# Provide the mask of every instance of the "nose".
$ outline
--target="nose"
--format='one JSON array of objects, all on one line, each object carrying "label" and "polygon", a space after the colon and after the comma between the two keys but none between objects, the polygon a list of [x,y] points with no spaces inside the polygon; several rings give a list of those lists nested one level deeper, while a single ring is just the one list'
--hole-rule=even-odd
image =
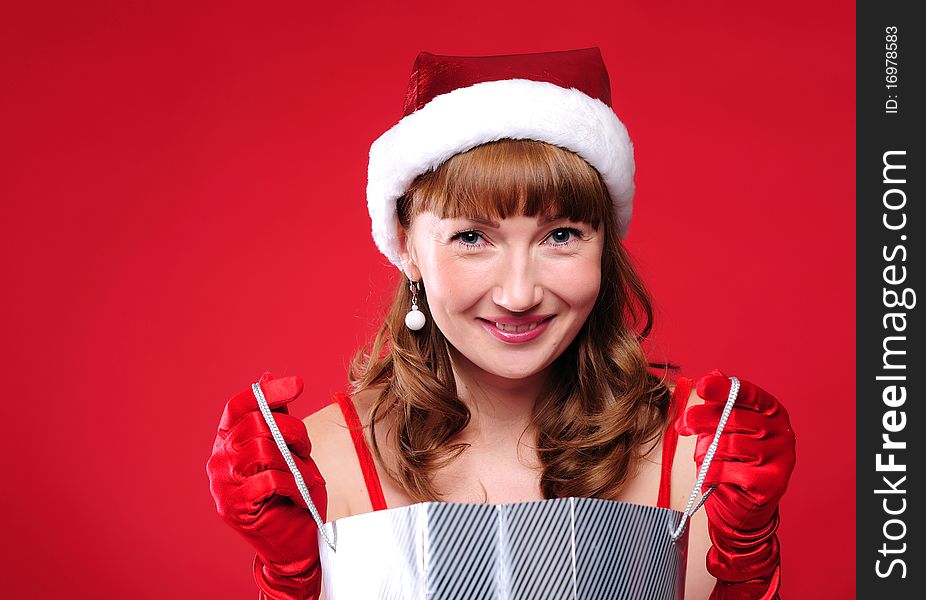
[{"label": "nose", "polygon": [[509,258],[498,272],[498,280],[493,290],[492,298],[496,305],[500,306],[511,312],[525,312],[539,305],[543,299],[543,288],[536,274],[537,268],[530,256],[520,252],[518,256]]}]

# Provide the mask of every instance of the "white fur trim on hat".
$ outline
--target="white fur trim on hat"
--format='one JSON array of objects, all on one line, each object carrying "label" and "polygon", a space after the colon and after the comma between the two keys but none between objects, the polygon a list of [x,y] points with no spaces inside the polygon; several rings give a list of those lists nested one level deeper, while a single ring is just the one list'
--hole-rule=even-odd
[{"label": "white fur trim on hat", "polygon": [[511,79],[478,83],[437,96],[417,111],[405,117],[376,140],[370,148],[368,172],[367,197],[374,241],[382,253],[399,269],[403,268],[400,256],[396,202],[418,175],[435,169],[452,156],[487,142],[507,138],[543,141],[575,152],[600,173],[612,200],[620,239],[626,236],[632,211],[634,165],[632,144],[626,129],[609,106],[573,88],[564,88],[554,84],[523,79]]}]

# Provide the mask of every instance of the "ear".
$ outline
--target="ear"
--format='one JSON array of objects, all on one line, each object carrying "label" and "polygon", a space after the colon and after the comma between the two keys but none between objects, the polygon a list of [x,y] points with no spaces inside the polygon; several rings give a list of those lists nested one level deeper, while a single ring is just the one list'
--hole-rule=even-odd
[{"label": "ear", "polygon": [[403,271],[411,281],[421,281],[421,273],[417,265],[414,249],[408,234],[403,227],[398,226],[398,235],[400,251],[400,255],[403,265]]}]

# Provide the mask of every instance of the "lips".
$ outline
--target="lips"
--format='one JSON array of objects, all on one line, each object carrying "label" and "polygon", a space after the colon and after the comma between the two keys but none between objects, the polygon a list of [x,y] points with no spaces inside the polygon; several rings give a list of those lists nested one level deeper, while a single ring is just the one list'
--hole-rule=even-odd
[{"label": "lips", "polygon": [[535,339],[545,330],[555,315],[539,315],[530,318],[520,317],[495,317],[493,322],[480,317],[479,321],[488,332],[501,341],[509,343],[522,343]]},{"label": "lips", "polygon": [[517,326],[513,325],[509,325],[496,322],[494,325],[501,330],[511,333],[520,333],[532,330],[536,328],[540,323],[539,321],[528,325],[521,325]]},{"label": "lips", "polygon": [[497,316],[491,316],[481,320],[493,323],[514,326],[523,326],[537,324],[556,315],[550,314],[534,314],[536,315],[524,316],[509,316],[505,315]]}]

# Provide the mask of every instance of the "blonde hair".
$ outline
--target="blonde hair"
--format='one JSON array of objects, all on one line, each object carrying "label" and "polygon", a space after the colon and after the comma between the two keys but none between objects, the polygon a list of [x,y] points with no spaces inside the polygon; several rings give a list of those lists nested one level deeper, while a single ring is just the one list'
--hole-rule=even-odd
[{"label": "blonde hair", "polygon": [[[453,156],[434,171],[420,175],[397,202],[398,222],[407,230],[414,216],[428,209],[443,218],[475,216],[497,220],[513,216],[563,216],[597,227],[604,222],[601,289],[592,311],[570,346],[553,362],[550,384],[535,401],[531,420],[537,432],[536,446],[543,469],[540,486],[544,497],[615,497],[632,471],[634,459],[649,452],[666,425],[670,396],[665,374],[677,365],[648,362],[641,345],[652,329],[653,311],[650,297],[617,235],[611,201],[598,172],[575,153],[541,141],[502,139]],[[445,338],[429,316],[426,284],[419,293],[419,308],[428,317],[424,329],[412,332],[403,323],[412,298],[403,276],[391,306],[369,348],[360,348],[352,360],[348,376],[354,393],[376,386],[382,386],[368,413],[372,424],[388,417],[391,425],[387,438],[398,461],[396,470],[385,463],[375,428],[371,426],[373,452],[389,474],[416,502],[441,499],[432,482],[435,471],[459,456],[469,445],[453,441],[470,422],[469,408],[458,398]],[[661,377],[649,372],[650,367],[663,369]]]}]

